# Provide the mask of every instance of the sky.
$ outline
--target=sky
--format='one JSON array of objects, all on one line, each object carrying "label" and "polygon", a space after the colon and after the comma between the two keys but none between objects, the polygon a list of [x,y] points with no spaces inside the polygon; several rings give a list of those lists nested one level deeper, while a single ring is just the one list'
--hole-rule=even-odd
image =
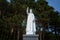
[{"label": "sky", "polygon": [[9,2],[10,4],[10,0],[6,0]]},{"label": "sky", "polygon": [[[52,6],[55,10],[56,11],[60,12],[60,0],[46,0],[48,3],[48,5]],[[9,2],[10,2],[10,0],[6,0]],[[36,1],[38,0],[34,0]]]},{"label": "sky", "polygon": [[60,12],[60,0],[46,0],[48,3],[48,5],[52,6],[55,10],[56,11]]}]

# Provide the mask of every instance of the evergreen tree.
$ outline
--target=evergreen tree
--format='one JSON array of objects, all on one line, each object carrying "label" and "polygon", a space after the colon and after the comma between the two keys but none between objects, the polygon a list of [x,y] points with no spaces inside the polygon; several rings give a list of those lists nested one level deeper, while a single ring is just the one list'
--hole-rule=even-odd
[{"label": "evergreen tree", "polygon": [[[38,0],[35,2],[35,0],[11,0],[11,2],[9,3],[6,0],[0,0],[0,28],[1,30],[0,31],[3,30],[5,32],[6,29],[6,34],[9,34],[7,36],[9,36],[8,38],[8,40],[11,39],[11,40],[19,40],[19,37],[20,37],[20,39],[22,38],[22,34],[24,32],[25,33],[25,27],[26,25],[25,26],[22,26],[22,23],[24,19],[24,21],[27,21],[25,20],[27,18],[26,9],[28,7],[33,9],[33,12],[35,14],[37,21],[36,20],[37,24],[39,24],[37,27],[39,27],[40,28],[40,26],[39,25],[42,24],[43,31],[42,32],[39,30],[39,32],[38,32],[42,38],[40,38],[41,39],[44,40],[46,35],[44,35],[45,33],[46,28],[48,27],[48,22],[51,25],[52,28],[52,25],[54,25],[55,30],[54,31],[56,32],[56,31],[60,31],[57,29],[56,28],[59,28],[57,26],[59,26],[60,27],[59,23],[60,24],[60,21],[59,20],[60,17],[58,17],[58,12],[56,12],[54,11],[54,8],[48,5],[48,2],[46,2],[46,0]],[[1,36],[1,37],[5,37],[7,39],[5,36],[6,36],[6,35],[5,36]],[[11,35],[10,37],[9,35]],[[18,35],[20,35],[20,36],[18,36]],[[16,37],[17,35],[18,37]],[[15,34],[18,34],[18,35]],[[53,37],[54,35],[52,36]],[[17,39],[14,38],[17,38]],[[0,39],[3,40],[3,39]],[[19,34],[19,33],[21,33]],[[41,35],[41,34],[43,34]],[[12,37],[12,36],[14,36]],[[51,40],[53,40],[51,39]],[[2,33],[1,33],[2,34]],[[52,35],[52,34],[51,34]]]}]

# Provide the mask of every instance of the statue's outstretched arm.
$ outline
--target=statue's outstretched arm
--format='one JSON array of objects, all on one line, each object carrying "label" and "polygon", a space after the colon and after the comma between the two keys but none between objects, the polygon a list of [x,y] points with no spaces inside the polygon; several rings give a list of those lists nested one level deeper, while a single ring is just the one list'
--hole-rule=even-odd
[{"label": "statue's outstretched arm", "polygon": [[27,7],[27,13],[28,15],[28,11],[29,7]]}]

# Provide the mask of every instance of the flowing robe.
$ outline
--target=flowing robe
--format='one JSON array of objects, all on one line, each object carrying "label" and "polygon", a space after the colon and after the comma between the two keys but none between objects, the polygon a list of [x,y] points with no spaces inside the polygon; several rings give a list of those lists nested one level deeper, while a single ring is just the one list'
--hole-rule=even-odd
[{"label": "flowing robe", "polygon": [[26,33],[27,35],[31,34],[35,34],[36,30],[35,19],[35,17],[33,13],[28,13],[27,23],[26,28]]}]

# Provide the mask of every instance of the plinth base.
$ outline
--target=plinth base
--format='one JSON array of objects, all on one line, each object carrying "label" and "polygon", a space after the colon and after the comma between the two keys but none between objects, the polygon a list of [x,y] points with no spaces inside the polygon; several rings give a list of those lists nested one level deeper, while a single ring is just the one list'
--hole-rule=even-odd
[{"label": "plinth base", "polygon": [[40,36],[36,35],[23,35],[23,40],[38,40],[38,37]]}]

